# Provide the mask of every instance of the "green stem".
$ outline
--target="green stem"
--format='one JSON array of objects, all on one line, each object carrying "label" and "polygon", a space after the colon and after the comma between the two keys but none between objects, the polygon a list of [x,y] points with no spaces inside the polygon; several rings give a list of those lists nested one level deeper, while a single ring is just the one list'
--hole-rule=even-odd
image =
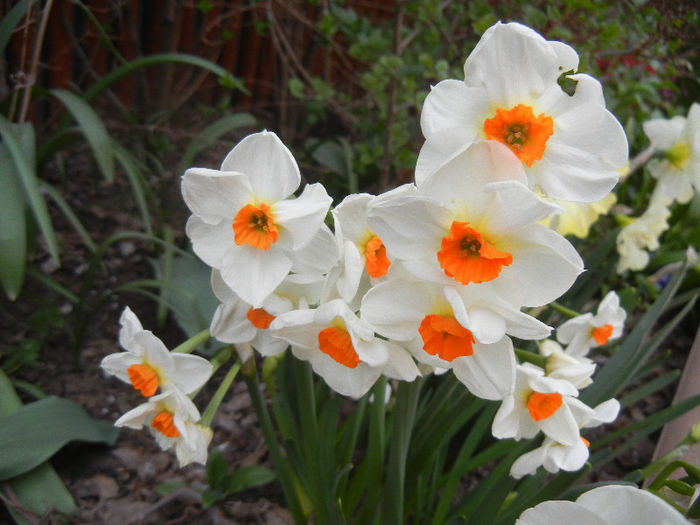
[{"label": "green stem", "polygon": [[235,362],[231,367],[220,384],[216,392],[208,404],[200,421],[200,425],[210,427],[212,420],[232,383],[234,379],[241,367],[240,362]]},{"label": "green stem", "polygon": [[242,371],[264,438],[271,455],[275,470],[282,486],[286,501],[295,523],[299,525],[305,525],[307,521],[302,511],[295,487],[294,474],[291,469],[291,465],[282,452],[267,408],[262,396],[255,363],[255,359],[251,358],[243,364]]},{"label": "green stem", "polygon": [[693,482],[696,483],[700,480],[700,469],[697,467],[687,462],[680,460],[674,460],[666,466],[649,486],[649,490],[656,491],[660,490],[664,483],[673,472],[679,468],[681,468],[685,470],[687,474],[693,478]]},{"label": "green stem", "polygon": [[556,311],[568,317],[573,318],[577,317],[581,315],[580,313],[566,307],[556,302],[551,302],[549,306]]},{"label": "green stem", "polygon": [[190,353],[195,350],[198,346],[207,341],[211,338],[208,328],[195,335],[178,346],[171,351],[174,353]]},{"label": "green stem", "polygon": [[547,368],[546,367],[547,361],[547,357],[536,353],[516,348],[514,348],[516,355],[521,362],[529,362],[538,366],[543,369]]},{"label": "green stem", "polygon": [[391,431],[391,441],[386,481],[382,504],[382,516],[381,523],[401,525],[404,521],[404,503],[405,481],[406,459],[411,440],[418,398],[422,384],[422,380],[416,380],[411,383],[401,382],[398,389],[393,423]]}]

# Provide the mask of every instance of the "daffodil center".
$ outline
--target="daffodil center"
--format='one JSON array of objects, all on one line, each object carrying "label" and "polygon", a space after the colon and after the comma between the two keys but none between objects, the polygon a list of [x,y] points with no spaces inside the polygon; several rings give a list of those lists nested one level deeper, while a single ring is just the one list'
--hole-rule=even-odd
[{"label": "daffodil center", "polygon": [[685,141],[679,141],[673,145],[670,149],[666,151],[666,156],[671,164],[678,169],[682,169],[688,161],[691,155],[690,145]]},{"label": "daffodil center", "polygon": [[237,245],[246,244],[258,249],[267,250],[277,241],[278,235],[278,230],[274,222],[271,207],[265,203],[258,204],[260,205],[248,204],[240,209],[233,221],[233,229],[235,237],[235,241]]},{"label": "daffodil center", "polygon": [[547,141],[554,132],[553,118],[543,113],[536,116],[533,111],[532,107],[519,104],[511,109],[498,108],[494,116],[484,121],[483,129],[486,139],[499,141],[509,147],[516,156],[529,167],[536,161],[541,159],[545,153]]}]

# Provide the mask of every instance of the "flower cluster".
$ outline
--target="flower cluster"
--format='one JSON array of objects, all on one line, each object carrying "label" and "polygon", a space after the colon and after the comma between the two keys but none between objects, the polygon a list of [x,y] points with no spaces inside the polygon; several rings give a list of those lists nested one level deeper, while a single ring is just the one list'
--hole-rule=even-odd
[{"label": "flower cluster", "polygon": [[212,374],[212,366],[206,359],[193,355],[170,352],[154,334],[144,329],[135,314],[127,307],[122,313],[120,321],[119,343],[126,351],[109,355],[102,359],[101,367],[106,373],[130,384],[149,400],[118,418],[114,425],[138,429],[147,426],[161,448],[167,450],[174,447],[180,465],[184,466],[192,462],[206,463],[208,446],[213,435],[209,428],[199,425],[200,413],[188,395],[193,393],[203,386]]},{"label": "flower cluster", "polygon": [[[605,298],[596,316],[587,314],[560,327],[558,337],[569,348],[550,351],[547,369],[518,362],[511,337],[535,341],[547,338],[552,329],[522,309],[546,305],[564,294],[584,268],[577,250],[559,233],[540,223],[563,211],[558,201],[580,203],[605,202],[627,160],[627,142],[620,124],[605,107],[600,84],[588,75],[575,73],[579,58],[570,46],[548,40],[519,23],[498,24],[488,29],[465,63],[465,80],[445,80],[436,85],[427,97],[420,121],[426,139],[416,167],[415,181],[377,196],[362,194],[350,195],[332,210],[333,230],[324,224],[332,200],[320,184],[307,185],[298,197],[292,197],[302,180],[294,157],[274,133],[265,131],[246,137],[226,156],[219,170],[191,168],[182,177],[182,195],[192,214],[185,228],[196,254],[212,268],[212,286],[220,304],[211,323],[210,333],[223,342],[254,348],[264,356],[276,355],[290,346],[295,357],[307,361],[334,391],[356,398],[365,394],[380,376],[409,382],[430,371],[452,371],[474,396],[503,402],[493,424],[494,437],[530,438],[542,430],[546,438],[542,447],[522,459],[512,474],[517,476],[543,465],[549,470],[581,468],[589,454],[579,429],[613,420],[620,406],[613,399],[592,409],[577,399],[579,389],[588,385],[594,367],[585,356],[589,349],[620,335],[624,316],[612,295]],[[564,73],[577,85],[571,96],[557,82]]]},{"label": "flower cluster", "polygon": [[628,270],[640,270],[646,267],[650,259],[650,252],[659,248],[659,238],[669,227],[667,220],[671,214],[669,207],[675,202],[683,204],[689,202],[696,192],[700,191],[700,104],[692,103],[687,117],[677,116],[670,119],[655,119],[644,122],[643,129],[650,141],[652,151],[660,154],[648,162],[648,170],[657,181],[648,206],[638,218],[624,218],[624,225],[617,239],[617,247],[620,257],[617,269],[620,274]]}]

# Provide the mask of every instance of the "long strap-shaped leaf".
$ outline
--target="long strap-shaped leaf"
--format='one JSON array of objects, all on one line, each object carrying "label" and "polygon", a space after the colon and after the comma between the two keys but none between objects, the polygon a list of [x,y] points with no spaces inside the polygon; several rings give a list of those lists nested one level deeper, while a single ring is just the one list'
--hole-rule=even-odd
[{"label": "long strap-shaped leaf", "polygon": [[[27,157],[27,148],[23,148],[12,125],[4,116],[0,115],[0,135],[14,163],[28,203],[47,245],[50,255],[59,262],[58,244],[46,205],[39,191],[39,184],[35,170],[33,157]],[[25,125],[21,130],[22,134],[29,133],[31,128]]]}]

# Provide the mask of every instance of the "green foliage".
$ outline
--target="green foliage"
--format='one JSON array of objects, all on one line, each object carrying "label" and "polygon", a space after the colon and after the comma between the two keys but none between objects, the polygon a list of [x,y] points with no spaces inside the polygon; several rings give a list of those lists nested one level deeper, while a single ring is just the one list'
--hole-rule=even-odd
[{"label": "green foliage", "polygon": [[275,479],[275,474],[268,468],[258,465],[240,467],[229,472],[226,461],[219,452],[213,451],[210,455],[207,465],[207,480],[208,486],[202,494],[202,504],[205,508],[222,501],[231,495],[244,490],[268,484]]}]

